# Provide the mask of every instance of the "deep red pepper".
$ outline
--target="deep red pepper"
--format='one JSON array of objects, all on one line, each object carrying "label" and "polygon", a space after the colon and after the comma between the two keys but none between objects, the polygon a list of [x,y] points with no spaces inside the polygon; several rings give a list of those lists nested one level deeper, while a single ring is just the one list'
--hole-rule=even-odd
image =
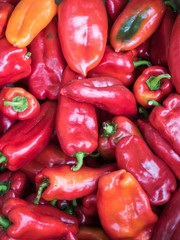
[{"label": "deep red pepper", "polygon": [[4,134],[17,120],[9,117],[4,114],[0,111],[0,136]]},{"label": "deep red pepper", "polygon": [[83,198],[81,202],[83,204],[80,207],[83,212],[84,213],[88,216],[98,216],[97,209],[96,194],[96,192],[93,193],[84,197]]},{"label": "deep red pepper", "polygon": [[0,39],[4,37],[5,36],[5,32],[8,20],[14,8],[15,7],[11,4],[7,2],[0,2]]},{"label": "deep red pepper", "polygon": [[[76,218],[49,205],[35,205],[24,200],[16,198],[6,200],[3,206],[2,211],[4,215],[9,219],[0,217],[0,221],[2,226],[6,228],[6,232],[7,236],[17,239],[32,239],[32,232],[33,234],[33,239],[39,240],[42,239],[48,239],[50,233],[52,238],[59,238],[65,236],[70,231],[75,235],[78,231],[78,223]],[[28,218],[31,221],[27,221]]]},{"label": "deep red pepper", "polygon": [[179,180],[180,178],[180,155],[177,154],[172,148],[166,139],[165,140],[159,132],[159,131],[154,128],[149,122],[144,120],[138,119],[137,122],[140,129],[142,133],[144,138],[154,153],[158,156],[164,161],[166,162],[166,163],[169,167],[174,173]]},{"label": "deep red pepper", "polygon": [[116,19],[120,14],[123,10],[127,4],[128,2],[128,0],[107,0],[105,1],[107,12],[108,12],[108,16],[109,16],[112,22],[114,22]]},{"label": "deep red pepper", "polygon": [[15,6],[20,0],[1,0],[1,2],[8,3],[9,3]]},{"label": "deep red pepper", "polygon": [[[57,112],[56,115],[56,130],[60,145],[64,153],[69,156],[74,156],[78,159],[78,164],[73,166],[72,170],[78,170],[82,165],[84,156],[90,154],[96,150],[98,143],[98,125],[96,111],[94,106],[90,104],[86,103],[80,103],[64,96],[59,95]],[[61,87],[70,81],[75,78],[82,78],[82,76],[74,72],[68,67],[67,67],[63,73]]]},{"label": "deep red pepper", "polygon": [[18,81],[19,80],[26,77],[30,75],[31,69],[31,59],[29,51],[28,53],[26,47],[22,48],[19,48],[15,47],[8,42],[6,38],[2,38],[1,40],[0,38],[0,86]]},{"label": "deep red pepper", "polygon": [[60,94],[64,96],[69,97],[77,101],[82,102],[93,104],[98,107],[111,113],[115,115],[131,115],[135,114],[137,110],[135,97],[130,90],[123,85],[118,79],[104,76],[105,77],[100,77],[83,79],[79,80],[80,79],[75,79],[68,83],[60,90]]},{"label": "deep red pepper", "polygon": [[75,236],[77,236],[78,240],[82,240],[86,239],[91,240],[110,240],[110,239],[103,229],[101,228],[103,227],[92,227],[84,226],[80,226],[78,234]]},{"label": "deep red pepper", "polygon": [[24,165],[30,161],[39,154],[49,141],[52,134],[54,130],[56,109],[57,103],[51,100],[44,102],[41,106],[39,114],[35,117],[27,120],[20,121],[16,123],[4,134],[0,138],[0,162],[6,167],[10,170],[13,171],[20,169]]},{"label": "deep red pepper", "polygon": [[4,87],[0,92],[0,109],[3,113],[12,118],[18,119],[19,120],[23,120],[28,119],[34,117],[39,113],[40,109],[40,105],[36,98],[30,93],[25,90],[26,89],[15,87]]},{"label": "deep red pepper", "polygon": [[180,93],[180,77],[179,79],[180,73],[180,68],[176,66],[178,65],[176,64],[180,62],[180,12],[177,16],[171,33],[170,42],[168,56],[168,65],[170,73],[172,77],[172,84],[173,84],[175,88],[177,93]]},{"label": "deep red pepper", "polygon": [[144,59],[148,61],[151,61],[150,53],[151,43],[152,39],[151,41],[151,37],[150,37],[147,39],[136,48],[137,54],[138,57]]},{"label": "deep red pepper", "polygon": [[116,146],[116,155],[117,165],[119,169],[124,169],[131,173],[135,177],[142,187],[147,194],[152,205],[161,205],[167,203],[171,196],[171,193],[175,191],[177,183],[175,177],[168,167],[160,158],[153,154],[153,153],[147,145],[145,141],[141,138],[137,136],[127,136],[120,140]]},{"label": "deep red pepper", "polygon": [[136,80],[133,86],[133,92],[136,98],[137,102],[141,105],[146,108],[150,108],[154,107],[150,103],[154,101],[154,100],[159,103],[161,103],[168,94],[172,91],[173,87],[171,81],[171,76],[170,76],[168,71],[165,67],[161,66],[153,66],[146,68],[142,73]]},{"label": "deep red pepper", "polygon": [[33,40],[28,47],[29,50],[32,54],[32,69],[31,73],[28,78],[28,85],[31,92],[36,98],[41,99],[45,99],[47,98],[53,100],[58,98],[59,88],[63,72],[65,68],[65,61],[62,52],[58,36],[57,22],[54,18]]}]

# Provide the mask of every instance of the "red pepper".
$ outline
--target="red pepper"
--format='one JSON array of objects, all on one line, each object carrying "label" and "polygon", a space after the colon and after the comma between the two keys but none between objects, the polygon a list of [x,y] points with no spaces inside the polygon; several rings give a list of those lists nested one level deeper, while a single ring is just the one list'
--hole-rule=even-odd
[{"label": "red pepper", "polygon": [[160,134],[166,139],[177,154],[180,155],[180,138],[179,134],[180,130],[180,96],[179,94],[171,93],[163,102],[163,106],[158,106],[154,108],[148,118],[152,126],[159,131]]},{"label": "red pepper", "polygon": [[128,3],[123,11],[116,20],[112,26],[110,33],[110,42],[115,51],[118,52],[121,50],[129,50],[133,49],[137,47],[147,39],[156,31],[160,24],[163,16],[165,12],[165,5],[162,0],[152,0],[154,1],[149,0],[143,1],[145,0],[133,0]]},{"label": "red pepper", "polygon": [[9,3],[15,6],[20,0],[1,0],[1,2],[8,3]]},{"label": "red pepper", "polygon": [[168,55],[170,39],[172,30],[175,20],[175,15],[171,7],[169,6],[167,6],[167,7],[160,26],[154,34],[153,34],[151,43],[150,52],[151,60],[153,64],[153,65],[157,65],[168,66]]},{"label": "red pepper", "polygon": [[8,20],[14,8],[15,7],[11,4],[7,2],[0,2],[0,38],[3,38],[5,36],[5,32]]},{"label": "red pepper", "polygon": [[97,207],[101,223],[103,228],[112,240],[121,239],[150,239],[150,235],[146,238],[138,238],[138,236],[148,229],[152,229],[154,224],[157,220],[157,216],[152,212],[148,197],[138,182],[132,174],[127,172],[123,169],[102,176],[99,180],[97,196]]},{"label": "red pepper", "polygon": [[[80,103],[69,98],[59,95],[57,112],[56,115],[56,130],[60,145],[64,153],[69,156],[75,156],[78,161],[77,165],[73,166],[72,170],[78,170],[82,165],[84,156],[90,154],[96,150],[98,143],[98,127],[96,111],[94,106],[90,104],[86,103]],[[70,81],[75,78],[82,78],[80,75],[74,72],[68,67],[67,67],[63,73],[61,87]]]},{"label": "red pepper", "polygon": [[100,177],[105,174],[115,170],[116,168],[115,164],[108,164],[96,169],[83,166],[77,171],[71,171],[71,166],[62,166],[54,168],[48,168],[44,169],[36,175],[36,188],[38,189],[37,198],[33,203],[37,204],[40,197],[41,197],[47,201],[50,201],[56,199],[60,199],[71,200],[85,196],[90,194],[94,192],[97,188],[98,181]]},{"label": "red pepper", "polygon": [[144,59],[148,61],[151,61],[150,53],[151,43],[152,39],[151,41],[151,37],[150,37],[143,42],[136,48],[137,54],[138,57]]},{"label": "red pepper", "polygon": [[98,216],[97,209],[96,196],[96,192],[93,193],[82,198],[81,205],[79,206],[81,209],[81,210],[85,215],[90,216]]},{"label": "red pepper", "polygon": [[27,52],[27,48],[26,47],[22,48],[19,48],[15,47],[8,42],[6,38],[2,38],[1,40],[0,38],[0,84],[1,86],[6,84],[15,82],[21,79],[26,77],[30,74],[31,70],[31,63],[30,52]]},{"label": "red pepper", "polygon": [[23,120],[28,119],[34,117],[39,113],[40,109],[40,105],[36,98],[30,93],[25,90],[26,89],[16,87],[8,88],[9,87],[5,87],[1,90],[0,95],[0,109],[3,113],[12,118],[18,119],[19,120]]},{"label": "red pepper", "polygon": [[154,153],[163,160],[174,173],[179,180],[180,178],[180,155],[179,155],[175,152],[167,141],[167,140],[163,138],[159,131],[154,128],[148,121],[143,121],[145,120],[138,119],[137,122],[140,129],[142,133],[144,138]]},{"label": "red pepper", "polygon": [[141,105],[146,108],[151,108],[154,106],[150,103],[154,104],[154,100],[159,103],[172,91],[173,87],[171,81],[171,76],[170,76],[168,71],[165,67],[159,66],[153,66],[146,68],[142,73],[136,80],[133,87],[133,92],[136,98],[137,102]]},{"label": "red pepper", "polygon": [[6,171],[6,172],[0,174],[0,207],[2,208],[3,205],[6,200],[10,198],[22,198],[26,192],[28,188],[28,182],[29,184],[27,177],[23,172],[19,171],[14,172],[10,171]]},{"label": "red pepper", "polygon": [[86,239],[91,240],[110,240],[110,239],[102,228],[98,227],[92,227],[84,226],[80,226],[78,234],[76,235],[78,239],[78,240],[82,240]]},{"label": "red pepper", "polygon": [[179,79],[180,73],[180,69],[177,65],[180,61],[180,12],[177,16],[171,33],[170,42],[168,56],[168,65],[170,73],[172,77],[172,83],[175,88],[177,93],[180,93],[180,77]]},{"label": "red pepper", "polygon": [[9,117],[5,115],[0,111],[0,136],[2,136],[14,123],[18,120]]},{"label": "red pepper", "polygon": [[115,149],[116,145],[122,138],[126,136],[135,135],[141,137],[143,137],[142,136],[139,130],[136,126],[131,120],[126,117],[122,116],[115,116],[117,117],[113,117],[110,121],[103,122],[99,137],[98,143],[98,147],[97,149],[100,154],[103,158],[108,160],[111,161],[116,159],[115,153]]},{"label": "red pepper", "polygon": [[110,77],[100,77],[84,79],[75,79],[68,83],[60,90],[60,94],[64,96],[69,97],[75,100],[80,102],[84,102],[92,104],[115,115],[131,115],[135,114],[137,110],[135,98],[131,91],[122,84],[118,79]]},{"label": "red pepper", "polygon": [[31,92],[36,98],[40,99],[44,99],[48,98],[53,100],[58,98],[59,88],[62,76],[65,66],[65,61],[62,52],[58,36],[58,32],[56,20],[54,18],[48,25],[48,26],[41,31],[33,40],[28,47],[29,50],[32,54],[32,69],[31,73],[28,78],[28,82],[29,88]]},{"label": "red pepper", "polygon": [[123,10],[127,4],[128,2],[128,0],[105,0],[106,7],[108,14],[108,15],[110,18],[113,23],[120,14]]},{"label": "red pepper", "polygon": [[165,204],[169,200],[171,196],[171,192],[174,192],[176,189],[176,178],[165,163],[158,157],[154,155],[143,139],[137,136],[127,136],[120,140],[116,146],[116,155],[117,165],[119,169],[124,169],[129,172],[135,177],[142,187],[147,194],[152,205],[160,205]]},{"label": "red pepper", "polygon": [[24,165],[30,161],[39,154],[49,141],[52,134],[54,130],[55,121],[56,107],[57,106],[56,102],[50,101],[45,101],[41,106],[39,114],[36,117],[18,122],[11,127],[7,132],[0,137],[0,162],[6,167],[10,170],[13,171],[20,169]]},{"label": "red pepper", "polygon": [[7,236],[17,239],[32,239],[32,233],[34,240],[47,239],[49,238],[49,234],[51,234],[51,238],[57,238],[65,236],[69,231],[75,234],[78,232],[78,223],[76,218],[51,206],[47,205],[35,205],[24,200],[16,198],[11,199],[7,199],[3,206],[2,211],[6,218],[0,217],[1,226],[5,227]]},{"label": "red pepper", "polygon": [[108,22],[106,10],[102,0],[64,0],[58,7],[58,27],[59,37],[61,44],[63,53],[69,67],[74,71],[83,75],[86,76],[87,72],[96,66],[100,62],[105,50],[107,40]]}]

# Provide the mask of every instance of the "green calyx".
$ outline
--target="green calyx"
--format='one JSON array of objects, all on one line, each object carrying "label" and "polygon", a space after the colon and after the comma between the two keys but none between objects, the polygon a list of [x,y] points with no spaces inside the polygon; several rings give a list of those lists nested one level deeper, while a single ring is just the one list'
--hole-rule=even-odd
[{"label": "green calyx", "polygon": [[39,204],[40,199],[43,191],[45,188],[49,187],[50,184],[49,179],[50,178],[44,177],[43,181],[39,187],[35,200],[32,202],[35,204]]},{"label": "green calyx", "polygon": [[7,159],[3,153],[1,151],[0,153],[0,163],[5,163],[3,164],[7,165]]},{"label": "green calyx", "polygon": [[152,99],[151,99],[149,100],[148,101],[148,105],[151,106],[156,106],[154,107],[158,106],[161,106],[161,104],[156,101]]},{"label": "green calyx", "polygon": [[146,83],[148,86],[150,90],[158,90],[160,87],[160,80],[164,78],[170,79],[172,77],[168,74],[162,74],[156,77],[152,76],[146,81]]},{"label": "green calyx", "polygon": [[11,181],[3,181],[1,182],[0,183],[0,196],[2,196],[6,194],[10,188],[11,183],[9,182]]},{"label": "green calyx", "polygon": [[141,66],[146,65],[148,67],[152,66],[151,62],[144,60],[141,60],[137,61],[133,61],[134,66],[135,68]]},{"label": "green calyx", "polygon": [[86,155],[88,155],[88,153],[83,151],[82,152],[78,152],[73,154],[72,157],[76,157],[78,162],[77,161],[77,165],[72,166],[71,170],[73,171],[77,171],[78,170],[82,167],[83,163],[83,160]]},{"label": "green calyx", "polygon": [[164,4],[170,6],[173,10],[173,12],[176,12],[177,11],[177,7],[175,3],[171,1],[164,1]]},{"label": "green calyx", "polygon": [[112,121],[113,122],[107,123],[108,122],[103,122],[102,125],[103,128],[101,136],[109,137],[114,133],[117,131],[117,124],[116,123]]},{"label": "green calyx", "polygon": [[7,216],[1,217],[0,215],[0,225],[2,226],[0,226],[5,232],[8,228],[12,223]]},{"label": "green calyx", "polygon": [[7,106],[12,106],[14,111],[19,112],[24,112],[28,107],[28,102],[26,97],[23,97],[18,95],[11,100],[13,101],[4,101],[4,105]]}]

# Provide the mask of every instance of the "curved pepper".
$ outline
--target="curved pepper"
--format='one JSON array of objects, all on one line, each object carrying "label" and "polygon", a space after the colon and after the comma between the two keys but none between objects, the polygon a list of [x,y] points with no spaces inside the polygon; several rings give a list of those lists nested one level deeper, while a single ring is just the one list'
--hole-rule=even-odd
[{"label": "curved pepper", "polygon": [[[148,197],[138,182],[131,173],[129,173],[122,169],[102,176],[99,180],[97,196],[97,207],[101,223],[103,228],[112,240],[123,239],[139,239],[138,236],[148,229],[152,229],[154,225],[157,221],[157,216],[152,212]],[[146,238],[139,238],[140,239],[150,239],[151,235],[151,230]]]},{"label": "curved pepper", "polygon": [[72,70],[85,76],[86,76],[87,72],[96,66],[100,61],[103,56],[105,49],[107,40],[108,22],[106,10],[102,0],[64,0],[58,7],[58,26],[59,38],[61,43],[63,54],[66,60],[68,65]]},{"label": "curved pepper", "polygon": [[56,20],[54,18],[33,40],[28,47],[29,50],[32,54],[32,65],[31,63],[32,68],[31,73],[28,78],[28,85],[31,92],[36,98],[41,99],[45,99],[47,98],[53,100],[58,98],[59,89],[63,71],[64,71],[66,65],[62,52],[58,36],[58,32]]},{"label": "curved pepper", "polygon": [[[147,68],[142,72],[142,73],[136,80],[133,87],[133,92],[138,103],[144,107],[147,108],[151,108],[154,106],[149,104],[151,103],[154,99],[157,103],[162,102],[163,99],[170,94],[173,88],[171,81],[171,76],[170,76],[168,71],[165,67],[161,66],[152,66]],[[152,100],[151,102],[149,101]]]},{"label": "curved pepper", "polygon": [[128,2],[128,0],[107,0],[105,1],[107,12],[108,12],[108,16],[109,16],[112,22],[114,22],[116,19],[120,14],[123,10],[127,4]]},{"label": "curved pepper", "polygon": [[36,117],[18,122],[11,127],[7,132],[0,137],[0,162],[6,167],[10,170],[13,171],[20,169],[24,165],[30,161],[39,154],[49,141],[54,130],[55,124],[55,118],[57,103],[52,101],[46,101],[41,105],[39,114]]},{"label": "curved pepper", "polygon": [[112,121],[108,120],[110,121],[103,122],[99,137],[98,143],[98,147],[97,149],[100,154],[104,159],[111,160],[115,160],[116,156],[115,155],[115,149],[116,145],[122,138],[126,136],[135,135],[141,137],[143,137],[142,136],[139,130],[136,126],[131,120],[126,117],[122,116],[117,116],[112,118]]},{"label": "curved pepper", "polygon": [[175,177],[166,164],[160,158],[153,154],[143,139],[137,136],[127,136],[120,140],[116,146],[116,155],[117,165],[119,169],[123,168],[129,172],[135,177],[142,187],[147,194],[152,205],[161,205],[167,202],[171,198],[171,193],[175,191],[177,185]]},{"label": "curved pepper", "polygon": [[11,4],[7,2],[0,2],[0,38],[4,37],[5,36],[5,32],[8,20],[14,8],[15,7]]},{"label": "curved pepper", "polygon": [[9,87],[5,87],[1,90],[0,95],[0,110],[5,114],[10,117],[21,120],[29,119],[36,116],[39,113],[40,109],[40,105],[36,98],[30,93],[25,90],[26,89],[16,87],[8,88]]},{"label": "curved pepper", "polygon": [[115,115],[131,115],[136,114],[137,109],[136,105],[136,101],[134,96],[131,91],[122,84],[119,79],[103,76],[105,77],[100,77],[83,79],[79,80],[80,79],[74,79],[70,82],[65,85],[60,91],[61,95],[68,97],[80,102],[83,102],[92,104]]},{"label": "curved pepper", "polygon": [[123,11],[116,20],[112,26],[110,33],[110,42],[115,51],[118,52],[121,50],[125,51],[133,49],[137,47],[152,35],[160,25],[162,18],[165,12],[165,5],[162,0],[152,0],[154,1],[149,0],[143,1],[145,0],[133,0],[128,3]]},{"label": "curved pepper", "polygon": [[28,46],[31,42],[42,29],[46,27],[56,14],[57,12],[57,7],[54,0],[45,0],[41,1],[31,0],[21,0],[16,6],[11,15],[8,22],[5,35],[6,35],[7,40],[13,45],[20,48]]}]

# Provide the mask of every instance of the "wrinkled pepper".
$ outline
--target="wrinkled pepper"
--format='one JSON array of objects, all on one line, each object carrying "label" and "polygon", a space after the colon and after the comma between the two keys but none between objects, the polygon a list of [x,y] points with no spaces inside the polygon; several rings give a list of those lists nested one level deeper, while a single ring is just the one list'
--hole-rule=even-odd
[{"label": "wrinkled pepper", "polygon": [[17,120],[22,120],[29,119],[36,116],[39,113],[40,109],[40,105],[36,98],[30,93],[25,90],[26,89],[15,87],[4,87],[0,92],[0,111],[1,111],[6,115],[12,118],[19,119]]},{"label": "wrinkled pepper", "polygon": [[115,160],[116,158],[115,153],[115,149],[116,145],[120,140],[121,139],[126,136],[135,135],[141,137],[143,137],[142,136],[139,130],[136,126],[131,120],[126,117],[122,116],[115,116],[110,120],[102,123],[102,128],[101,128],[99,137],[98,142],[98,147],[97,149],[101,156],[105,159],[110,160],[108,161]]},{"label": "wrinkled pepper", "polygon": [[[7,236],[17,239],[32,239],[32,232],[33,234],[33,239],[36,240],[49,239],[49,233],[51,236],[51,238],[57,238],[66,236],[69,231],[75,234],[78,232],[78,223],[76,218],[51,206],[47,205],[35,205],[26,201],[22,199],[16,198],[6,200],[3,206],[2,211],[5,216],[4,218],[0,217],[0,222],[1,226],[5,229]],[[4,239],[3,237],[0,239]],[[29,219],[29,221],[26,220]]]},{"label": "wrinkled pepper", "polygon": [[176,179],[174,175],[165,163],[165,162],[158,157],[152,152],[143,139],[137,136],[128,136],[121,139],[116,146],[116,157],[118,170],[122,168],[131,173],[135,177],[142,187],[148,196],[151,204],[156,206],[165,204],[171,198],[171,193],[175,191],[177,186]]},{"label": "wrinkled pepper", "polygon": [[45,99],[47,98],[53,100],[58,98],[59,88],[62,76],[62,74],[66,64],[63,56],[58,36],[57,22],[54,18],[33,40],[28,47],[29,50],[32,54],[32,69],[31,73],[28,78],[28,85],[30,90],[33,95],[39,99]]},{"label": "wrinkled pepper", "polygon": [[121,81],[115,78],[109,77],[103,76],[105,77],[99,77],[83,79],[74,79],[68,83],[60,90],[60,94],[64,96],[69,97],[77,101],[92,104],[98,107],[115,115],[131,115],[136,114],[137,110],[136,101],[134,96],[132,92],[121,83]]},{"label": "wrinkled pepper", "polygon": [[0,86],[11,83],[13,83],[21,79],[26,77],[30,74],[31,70],[31,56],[30,52],[27,52],[27,48],[26,47],[22,48],[19,48],[15,47],[8,42],[6,38],[2,38],[1,40],[0,38]]},{"label": "wrinkled pepper", "polygon": [[63,199],[67,200],[71,200],[85,196],[90,194],[94,192],[97,188],[98,181],[100,176],[113,171],[117,168],[115,164],[108,164],[97,168],[91,168],[83,166],[77,171],[72,171],[70,166],[63,166],[52,168],[48,168],[44,169],[36,175],[36,181],[37,197],[34,203],[37,204],[40,197],[41,197],[47,201],[50,201],[56,199],[62,200]]},{"label": "wrinkled pepper", "polygon": [[56,109],[57,103],[49,100],[41,104],[40,111],[36,117],[29,119],[17,122],[4,134],[0,138],[0,162],[11,171],[14,171],[19,169],[38,155],[46,145],[49,141],[52,133],[53,133],[55,125],[55,119]]},{"label": "wrinkled pepper", "polygon": [[159,131],[160,134],[166,139],[177,154],[180,155],[180,138],[179,134],[180,130],[180,95],[175,93],[171,93],[163,102],[163,106],[158,106],[153,109],[148,118],[152,126]]},{"label": "wrinkled pepper", "polygon": [[4,37],[5,36],[5,32],[8,20],[14,8],[15,7],[11,4],[7,2],[0,2],[0,39]]},{"label": "wrinkled pepper", "polygon": [[69,67],[74,71],[81,74],[81,75],[86,76],[87,72],[96,66],[100,62],[105,50],[107,40],[108,24],[107,14],[102,0],[64,0],[58,7],[58,26],[59,38],[61,43],[63,54]]},{"label": "wrinkled pepper", "polygon": [[106,7],[108,15],[112,22],[114,22],[116,19],[120,14],[123,10],[127,4],[128,2],[128,0],[105,0]]},{"label": "wrinkled pepper", "polygon": [[[57,111],[56,116],[56,130],[60,145],[63,151],[66,155],[76,157],[78,161],[78,163],[72,167],[72,170],[78,170],[82,166],[84,157],[92,153],[96,150],[98,143],[98,127],[97,116],[95,108],[93,105],[86,103],[80,103],[64,96],[59,95]],[[63,73],[62,80],[60,88],[70,81],[75,78],[82,78],[82,76],[74,72],[67,66]]]},{"label": "wrinkled pepper", "polygon": [[133,92],[138,103],[144,107],[147,108],[151,108],[154,106],[153,104],[161,103],[171,92],[173,88],[171,80],[171,76],[170,76],[168,71],[165,67],[161,66],[152,66],[147,68],[146,68],[142,73],[136,80],[133,86]]},{"label": "wrinkled pepper", "polygon": [[[157,216],[152,212],[149,200],[146,194],[138,182],[132,174],[123,169],[104,175],[99,179],[97,197],[97,207],[100,220],[104,230],[112,240],[123,239],[138,239],[138,236],[148,229],[152,229],[154,225],[157,221]],[[148,237],[141,239],[150,239],[152,232],[151,234],[151,230]]]},{"label": "wrinkled pepper", "polygon": [[180,155],[179,155],[173,150],[171,146],[166,139],[164,139],[157,129],[154,128],[149,122],[144,120],[138,119],[137,121],[139,129],[140,129],[142,133],[144,138],[154,153],[162,159],[174,173],[179,180],[180,178]]},{"label": "wrinkled pepper", "polygon": [[152,35],[156,31],[160,24],[163,16],[165,12],[165,5],[162,0],[152,0],[154,1],[149,0],[143,1],[145,0],[133,0],[128,3],[123,11],[116,20],[112,26],[110,33],[110,42],[115,51],[118,52],[121,50],[125,51],[133,49],[137,47]]},{"label": "wrinkled pepper", "polygon": [[17,120],[13,118],[11,118],[4,114],[0,111],[0,136],[1,136],[14,124]]},{"label": "wrinkled pepper", "polygon": [[21,48],[28,46],[41,30],[45,28],[57,13],[57,7],[54,0],[45,0],[41,1],[31,0],[21,0],[15,7],[8,21],[8,22],[5,34],[8,41],[14,46]]},{"label": "wrinkled pepper", "polygon": [[110,239],[103,229],[99,227],[92,227],[84,226],[80,226],[79,229],[79,231],[77,235],[76,235],[78,240],[85,240],[83,239],[90,240],[110,240]]}]

